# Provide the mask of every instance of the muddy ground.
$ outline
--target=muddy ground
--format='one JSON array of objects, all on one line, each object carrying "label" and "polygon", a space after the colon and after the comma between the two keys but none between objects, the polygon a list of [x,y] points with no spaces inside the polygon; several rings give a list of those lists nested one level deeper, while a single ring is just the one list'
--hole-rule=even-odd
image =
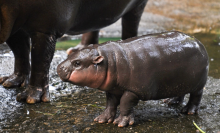
[{"label": "muddy ground", "polygon": [[[180,109],[187,103],[187,98],[182,106],[174,107],[169,107],[161,100],[155,100],[145,102],[141,101],[135,109],[135,119],[136,121],[134,126],[130,126],[123,128],[119,128],[112,124],[100,124],[93,122],[93,119],[101,113],[105,106],[105,93],[97,90],[85,87],[81,87],[61,82],[56,73],[56,67],[59,62],[65,59],[65,51],[57,51],[55,54],[50,71],[50,83],[51,103],[41,103],[33,105],[29,105],[24,103],[20,103],[15,100],[16,94],[22,91],[22,89],[16,88],[6,89],[0,86],[0,96],[1,100],[0,105],[0,131],[5,132],[65,132],[140,132],[181,132],[193,133],[197,130],[193,124],[194,120],[205,132],[213,132],[217,133],[220,129],[219,125],[220,113],[220,80],[209,77],[207,84],[204,90],[203,98],[201,104],[199,115],[185,115],[180,113]],[[14,67],[10,67],[13,63],[13,56],[11,52],[3,55],[1,59],[5,67],[1,69],[1,73],[6,72],[6,74],[11,73]]]},{"label": "muddy ground", "polygon": [[[139,35],[155,32],[159,32],[173,29],[186,32],[197,37],[206,47],[208,51],[210,59],[210,71],[208,80],[204,91],[199,114],[195,115],[185,115],[180,113],[180,109],[187,103],[187,98],[182,106],[173,107],[169,107],[162,100],[140,101],[138,105],[135,108],[135,125],[123,128],[119,128],[112,124],[100,124],[93,122],[93,119],[101,113],[105,106],[105,93],[91,88],[77,86],[62,82],[57,75],[56,70],[57,64],[66,58],[65,51],[56,51],[50,70],[50,85],[51,103],[42,103],[31,105],[24,103],[20,103],[15,100],[17,94],[23,90],[20,88],[16,88],[6,89],[0,85],[0,132],[47,132],[51,133],[56,132],[132,132],[140,133],[145,132],[155,133],[153,132],[182,133],[194,133],[198,131],[193,124],[193,120],[204,131],[210,133],[220,133],[220,58],[220,40],[219,35],[220,23],[220,6],[218,0],[200,0],[188,1],[186,2],[182,0],[149,0],[147,7],[141,21],[139,31]],[[6,45],[0,45],[0,76],[4,75],[8,75],[13,72],[13,63],[14,57]],[[120,36],[120,22],[118,22],[112,26],[105,28],[101,31],[101,36]]]}]

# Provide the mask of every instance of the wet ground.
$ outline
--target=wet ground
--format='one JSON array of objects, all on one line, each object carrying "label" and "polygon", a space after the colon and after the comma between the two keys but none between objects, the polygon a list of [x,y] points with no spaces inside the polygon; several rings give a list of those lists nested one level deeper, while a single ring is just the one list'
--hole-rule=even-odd
[{"label": "wet ground", "polygon": [[[139,34],[144,34],[152,32],[156,32],[165,30],[176,29],[190,34],[199,39],[205,46],[208,52],[210,60],[210,69],[209,76],[201,103],[200,111],[198,115],[185,115],[180,113],[180,109],[187,103],[187,98],[182,106],[173,107],[169,107],[162,100],[140,101],[138,105],[135,108],[135,125],[123,128],[119,128],[112,124],[100,124],[93,122],[93,119],[101,113],[105,107],[105,93],[97,90],[85,87],[81,87],[62,82],[58,77],[56,71],[56,67],[59,62],[63,61],[66,57],[65,51],[56,51],[50,70],[50,85],[51,103],[42,103],[31,105],[17,102],[15,99],[17,94],[23,90],[19,88],[6,89],[0,85],[0,132],[48,132],[50,133],[57,132],[135,132],[139,133],[146,132],[154,133],[158,132],[177,133],[194,133],[198,131],[193,124],[193,120],[204,131],[210,133],[220,133],[220,28],[218,24],[220,20],[216,18],[212,18],[216,8],[215,0],[210,7],[212,7],[212,14],[206,13],[208,14],[200,13],[204,11],[192,11],[189,18],[190,22],[186,21],[186,17],[189,11],[191,5],[196,5],[197,0],[193,3],[185,3],[183,7],[187,5],[188,9],[177,7],[173,14],[164,5],[174,8],[173,2],[179,4],[178,1],[170,0],[169,2],[165,0],[162,2],[156,0],[154,1],[149,1],[149,8],[146,8],[147,13],[145,13],[141,23]],[[13,63],[14,57],[6,45],[0,45],[0,76],[4,75],[8,75],[13,72]],[[175,13],[184,15],[182,21],[175,17]],[[206,14],[210,16],[206,23],[201,20]],[[102,31],[103,35],[107,35],[108,31],[112,32],[107,28]],[[203,8],[204,3],[199,6],[194,6],[199,9]],[[189,28],[182,28],[187,24]],[[194,18],[196,15],[201,17]],[[202,0],[203,2],[207,2],[206,0]],[[160,11],[164,9],[164,13]],[[195,22],[196,18],[199,22]],[[164,14],[165,10],[168,12]],[[206,3],[204,4],[211,5]]]}]

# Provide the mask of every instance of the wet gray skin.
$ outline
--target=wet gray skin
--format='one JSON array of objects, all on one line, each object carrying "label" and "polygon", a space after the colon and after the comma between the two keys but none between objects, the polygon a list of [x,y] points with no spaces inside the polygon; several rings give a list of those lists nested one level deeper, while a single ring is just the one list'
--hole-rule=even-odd
[{"label": "wet gray skin", "polygon": [[[220,72],[220,62],[219,58],[220,52],[220,46],[215,41],[220,42],[218,35],[212,34],[194,34],[194,36],[204,43],[208,52],[210,60],[210,68],[208,80],[204,90],[203,97],[200,106],[200,111],[198,115],[185,115],[180,113],[181,108],[187,103],[188,99],[186,98],[182,106],[172,106],[170,107],[161,100],[154,100],[145,102],[141,101],[139,103],[135,108],[135,124],[132,126],[128,126],[124,128],[119,128],[112,124],[101,124],[93,122],[94,118],[101,114],[105,107],[105,93],[97,90],[84,87],[84,88],[66,83],[61,82],[56,73],[56,68],[58,64],[66,58],[65,51],[56,51],[50,70],[50,85],[51,103],[42,103],[34,105],[28,105],[24,103],[20,103],[15,100],[17,94],[22,91],[18,88],[6,89],[0,85],[0,132],[22,132],[26,131],[31,132],[88,132],[139,132],[164,132],[173,133],[180,132],[195,133],[197,129],[195,127],[192,122],[194,121],[200,128],[209,133],[210,132],[216,133],[220,131]],[[0,74],[3,75],[9,75],[13,70],[13,55],[4,48],[4,52],[0,47],[0,67]],[[117,116],[120,114],[117,111]]]}]

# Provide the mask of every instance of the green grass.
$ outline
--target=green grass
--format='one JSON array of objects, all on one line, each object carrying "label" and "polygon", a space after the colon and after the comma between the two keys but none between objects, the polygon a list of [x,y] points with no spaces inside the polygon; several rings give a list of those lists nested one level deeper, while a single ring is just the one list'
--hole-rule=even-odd
[{"label": "green grass", "polygon": [[[56,50],[65,50],[71,47],[73,47],[80,43],[81,40],[68,40],[66,41],[60,41],[56,43]],[[101,43],[109,41],[116,41],[120,39],[121,38],[100,38],[99,41],[99,43]]]}]

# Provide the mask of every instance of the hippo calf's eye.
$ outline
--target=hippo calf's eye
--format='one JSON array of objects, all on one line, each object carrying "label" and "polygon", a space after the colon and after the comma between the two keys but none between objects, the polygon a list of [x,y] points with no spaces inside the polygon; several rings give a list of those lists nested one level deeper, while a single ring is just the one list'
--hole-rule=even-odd
[{"label": "hippo calf's eye", "polygon": [[75,67],[79,67],[80,65],[80,61],[75,61],[74,64]]}]

